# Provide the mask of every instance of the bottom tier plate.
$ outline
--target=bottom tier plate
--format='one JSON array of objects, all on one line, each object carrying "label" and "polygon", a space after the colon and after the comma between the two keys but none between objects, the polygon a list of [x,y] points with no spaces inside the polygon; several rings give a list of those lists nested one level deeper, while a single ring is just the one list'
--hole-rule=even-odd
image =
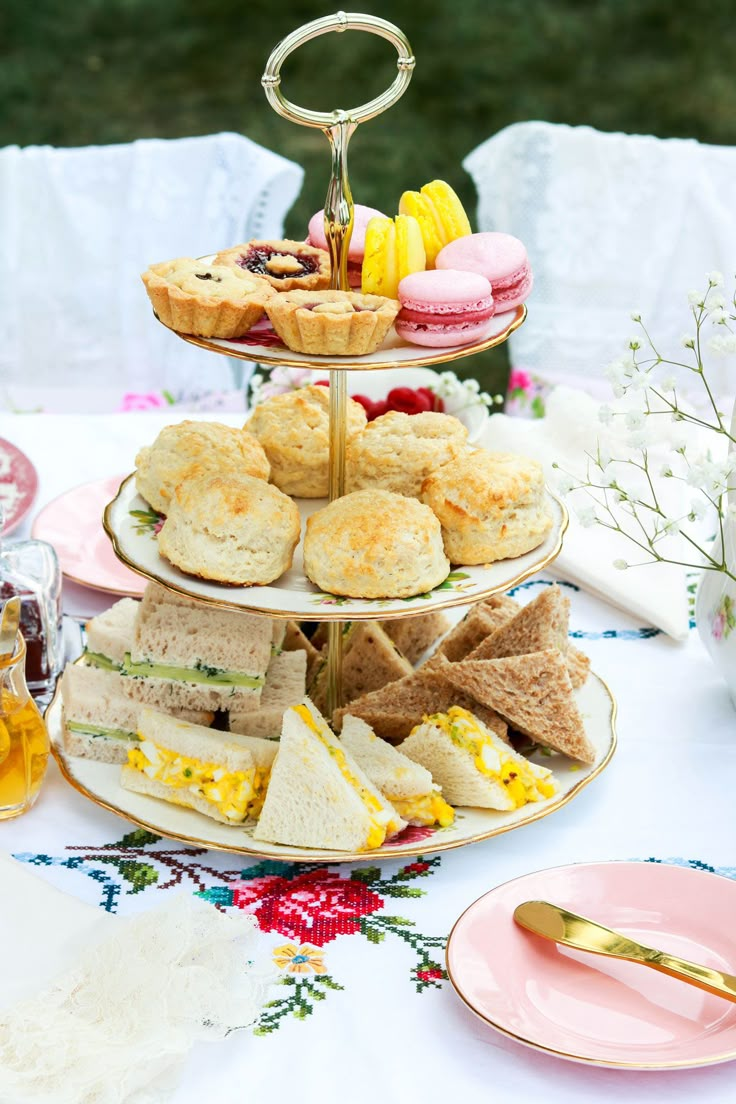
[{"label": "bottom tier plate", "polygon": [[584,722],[586,732],[597,753],[594,763],[588,766],[575,763],[561,755],[531,757],[552,770],[560,790],[554,797],[510,812],[500,812],[471,808],[457,808],[455,822],[449,828],[410,828],[376,851],[355,853],[290,847],[253,840],[252,828],[223,825],[194,811],[122,789],[119,782],[120,766],[65,755],[62,744],[61,702],[59,692],[45,714],[54,755],[64,776],[73,787],[95,803],[158,835],[206,848],[289,862],[331,863],[365,861],[379,854],[381,858],[413,856],[429,851],[438,852],[481,841],[519,827],[548,815],[574,799],[608,764],[616,747],[615,718],[617,705],[608,687],[598,676],[591,674],[585,685],[576,692],[576,700]]}]

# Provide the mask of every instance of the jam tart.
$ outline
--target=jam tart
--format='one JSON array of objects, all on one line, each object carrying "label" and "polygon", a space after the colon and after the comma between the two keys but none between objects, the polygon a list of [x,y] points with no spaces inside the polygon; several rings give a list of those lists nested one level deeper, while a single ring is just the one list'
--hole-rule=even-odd
[{"label": "jam tart", "polygon": [[330,279],[330,260],[327,252],[304,243],[286,240],[254,240],[219,253],[215,258],[215,263],[230,266],[266,280],[276,290],[282,292],[297,290],[316,290],[329,287]]},{"label": "jam tart", "polygon": [[338,355],[362,355],[373,352],[381,345],[399,310],[399,301],[380,296],[332,290],[318,292],[296,291],[283,293],[275,296],[266,303],[266,311],[273,327],[283,342],[293,351],[311,354]]},{"label": "jam tart", "polygon": [[242,336],[263,317],[265,302],[275,294],[267,282],[244,271],[215,263],[209,264],[190,258],[181,258],[152,265],[141,276],[157,316],[163,324],[179,332],[206,337],[231,338]]}]

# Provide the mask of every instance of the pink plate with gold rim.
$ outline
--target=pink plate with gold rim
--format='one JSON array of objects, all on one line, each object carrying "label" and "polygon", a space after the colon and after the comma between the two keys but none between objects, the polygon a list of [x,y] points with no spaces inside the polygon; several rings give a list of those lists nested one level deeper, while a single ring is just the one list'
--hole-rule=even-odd
[{"label": "pink plate with gold rim", "polygon": [[736,974],[736,943],[731,922],[736,914],[736,881],[692,868],[645,862],[612,862],[566,866],[535,872],[496,887],[471,905],[456,922],[447,945],[447,967],[453,986],[470,1009],[491,1026],[519,1042],[562,1058],[593,1065],[640,1070],[665,1070],[708,1065],[736,1059],[736,1004],[638,964],[562,948],[519,927],[512,918],[515,907],[524,901],[544,899],[617,930],[639,942],[728,973]]},{"label": "pink plate with gold rim", "polygon": [[118,560],[102,525],[103,512],[111,498],[115,496],[124,476],[112,476],[75,487],[48,503],[35,519],[32,528],[32,537],[48,542],[55,548],[63,574],[69,579],[85,587],[121,596],[141,597],[146,581]]}]

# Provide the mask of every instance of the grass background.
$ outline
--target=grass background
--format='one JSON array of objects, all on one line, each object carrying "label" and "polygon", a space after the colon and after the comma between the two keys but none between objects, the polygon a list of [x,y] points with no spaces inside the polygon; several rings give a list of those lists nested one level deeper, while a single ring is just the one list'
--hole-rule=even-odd
[{"label": "grass background", "polygon": [[[368,0],[360,9],[397,23],[407,35],[417,59],[415,74],[402,100],[388,112],[359,128],[350,147],[350,172],[354,199],[394,214],[401,192],[439,176],[454,185],[473,217],[476,197],[460,161],[482,140],[512,122],[528,119],[591,125],[600,129],[696,138],[705,142],[733,144],[736,121],[736,23],[733,0],[714,0],[697,11],[684,0],[436,0]],[[267,57],[278,41],[301,24],[337,9],[309,0],[104,0],[3,0],[0,9],[0,144],[72,146],[127,141],[143,136],[173,137],[235,130],[305,166],[305,186],[287,221],[287,234],[300,238],[310,215],[323,205],[329,173],[328,145],[320,132],[282,121],[267,104],[259,82]],[[355,106],[381,92],[395,78],[395,51],[375,36],[347,32],[314,41],[286,61],[281,86],[290,100],[318,110]],[[463,362],[465,373],[478,376],[492,390],[501,389],[507,364],[502,349]]]}]

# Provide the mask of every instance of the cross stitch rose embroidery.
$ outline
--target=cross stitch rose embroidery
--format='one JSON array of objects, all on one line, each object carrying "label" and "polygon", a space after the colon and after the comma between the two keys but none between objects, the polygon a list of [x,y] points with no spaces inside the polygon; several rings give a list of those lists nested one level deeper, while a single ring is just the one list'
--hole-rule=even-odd
[{"label": "cross stitch rose embroidery", "polygon": [[320,948],[342,934],[352,934],[359,930],[361,919],[383,908],[384,899],[362,882],[344,878],[334,872],[317,870],[308,872],[290,880],[277,876],[269,876],[231,883],[233,905],[255,915],[262,931],[275,932],[301,943],[310,943]]}]

